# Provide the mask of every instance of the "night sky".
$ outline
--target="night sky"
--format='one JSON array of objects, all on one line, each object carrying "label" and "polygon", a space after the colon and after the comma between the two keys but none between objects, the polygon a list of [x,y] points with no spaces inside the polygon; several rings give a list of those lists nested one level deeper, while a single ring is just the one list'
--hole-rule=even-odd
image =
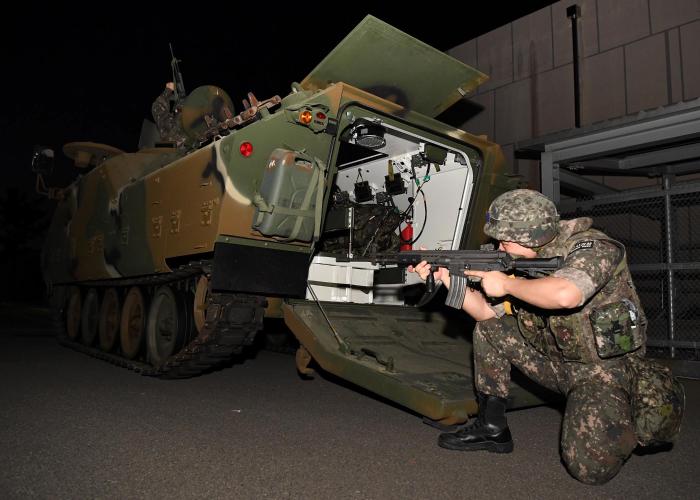
[{"label": "night sky", "polygon": [[[265,2],[191,2],[180,6],[175,2],[161,2],[159,10],[139,4],[101,4],[99,8],[31,5],[14,7],[25,11],[5,16],[1,33],[3,102],[0,117],[0,149],[3,153],[3,180],[0,186],[0,226],[11,223],[22,228],[22,217],[38,218],[37,211],[45,210],[47,221],[53,204],[34,197],[34,176],[29,168],[33,145],[40,144],[56,150],[56,169],[50,180],[54,185],[65,185],[79,173],[61,153],[62,144],[74,141],[102,142],[129,151],[136,151],[142,120],[151,117],[151,103],[171,78],[168,42],[172,42],[188,91],[206,83],[222,87],[232,98],[237,112],[242,110],[241,101],[250,90],[261,100],[277,94],[284,98],[292,81],[301,81],[368,13],[439,49],[446,50],[554,2],[538,0],[514,2],[508,1],[412,4],[412,8],[401,7],[402,3],[381,2],[368,9],[359,2],[334,2],[332,11],[324,11],[322,2],[297,2],[283,10]],[[7,250],[7,241],[30,236],[9,235],[7,228],[0,227],[0,251]],[[41,240],[42,223],[30,231],[33,242]]]}]

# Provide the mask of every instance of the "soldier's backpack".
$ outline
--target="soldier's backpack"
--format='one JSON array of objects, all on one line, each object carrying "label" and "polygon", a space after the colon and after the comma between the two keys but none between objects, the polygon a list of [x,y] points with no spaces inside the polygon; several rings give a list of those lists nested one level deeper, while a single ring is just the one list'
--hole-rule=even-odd
[{"label": "soldier's backpack", "polygon": [[644,358],[630,357],[633,374],[631,393],[633,419],[638,441],[641,445],[646,446],[675,442],[679,434],[685,407],[685,395],[683,386],[672,374],[670,369],[657,362]]}]

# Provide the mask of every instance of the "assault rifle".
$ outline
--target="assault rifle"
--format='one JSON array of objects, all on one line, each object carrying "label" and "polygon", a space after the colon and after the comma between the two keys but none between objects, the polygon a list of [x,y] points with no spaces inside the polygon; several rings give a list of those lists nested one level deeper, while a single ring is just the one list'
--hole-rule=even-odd
[{"label": "assault rifle", "polygon": [[173,81],[175,85],[175,91],[173,96],[176,104],[179,104],[181,100],[185,99],[186,94],[182,74],[177,63],[181,62],[174,56],[174,54],[171,42],[169,46],[171,54],[171,66],[173,78]]},{"label": "assault rifle", "polygon": [[[458,309],[462,307],[467,287],[471,282],[479,282],[478,278],[464,276],[464,270],[496,271],[529,277],[540,277],[545,276],[562,267],[564,258],[560,256],[545,258],[514,258],[506,252],[491,250],[411,250],[398,252],[379,253],[360,260],[368,260],[375,264],[383,265],[414,266],[423,261],[427,261],[433,269],[443,267],[449,270],[451,284],[446,301],[447,305]],[[435,294],[436,285],[432,271],[426,281],[426,295],[419,305],[425,304]]]}]

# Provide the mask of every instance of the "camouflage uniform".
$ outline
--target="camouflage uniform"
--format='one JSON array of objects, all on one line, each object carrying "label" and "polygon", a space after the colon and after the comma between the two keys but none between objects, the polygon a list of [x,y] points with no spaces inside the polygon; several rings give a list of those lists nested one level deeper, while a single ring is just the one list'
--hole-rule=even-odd
[{"label": "camouflage uniform", "polygon": [[[565,310],[543,310],[522,302],[490,304],[497,317],[478,323],[474,333],[475,386],[478,392],[502,398],[508,397],[511,364],[541,385],[566,396],[567,401],[561,436],[562,457],[571,474],[584,483],[601,484],[614,477],[638,443],[631,400],[632,386],[635,380],[634,366],[644,355],[646,321],[626,263],[624,246],[591,227],[593,220],[586,218],[558,222],[557,214],[551,217],[536,208],[533,213],[526,190],[522,217],[518,217],[511,232],[498,223],[499,213],[492,208],[485,229],[485,233],[504,241],[515,241],[535,250],[538,257],[565,256],[564,266],[552,275],[573,282],[583,294],[578,308]],[[526,228],[529,216],[544,223],[536,230]],[[511,205],[508,209],[510,215],[518,210]]]},{"label": "camouflage uniform", "polygon": [[174,92],[166,88],[156,99],[152,105],[152,114],[158,130],[161,142],[170,142],[174,143],[179,147],[185,143],[186,138],[176,114],[170,111],[170,100]]},{"label": "camouflage uniform", "polygon": [[478,323],[474,334],[475,382],[478,391],[507,398],[511,363],[541,385],[567,396],[567,405],[562,429],[561,444],[563,458],[572,475],[583,482],[602,483],[614,476],[637,444],[629,400],[630,374],[626,357],[604,360],[595,355],[596,347],[591,329],[581,318],[592,310],[597,298],[613,301],[623,298],[632,298],[634,303],[638,303],[626,266],[615,275],[616,270],[623,261],[624,253],[619,246],[604,238],[602,233],[590,230],[591,219],[579,219],[560,223],[559,237],[536,251],[539,257],[565,255],[565,266],[553,274],[575,283],[583,294],[583,307],[561,316],[560,312],[538,310],[526,304],[514,304],[516,315],[503,317],[503,307],[494,307],[499,318]]}]

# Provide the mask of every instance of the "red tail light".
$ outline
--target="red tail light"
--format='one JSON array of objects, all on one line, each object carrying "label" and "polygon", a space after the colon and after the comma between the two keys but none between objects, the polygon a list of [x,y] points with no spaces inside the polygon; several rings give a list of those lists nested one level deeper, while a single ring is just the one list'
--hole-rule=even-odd
[{"label": "red tail light", "polygon": [[251,155],[253,151],[253,147],[251,143],[249,142],[243,142],[240,146],[240,152],[242,156],[247,157],[251,156]]}]

